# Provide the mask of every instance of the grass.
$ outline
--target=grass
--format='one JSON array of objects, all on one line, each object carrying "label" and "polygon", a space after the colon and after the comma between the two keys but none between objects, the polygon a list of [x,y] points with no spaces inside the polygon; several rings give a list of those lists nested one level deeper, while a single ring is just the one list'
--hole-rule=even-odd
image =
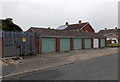
[{"label": "grass", "polygon": [[107,47],[120,47],[120,44],[106,44]]}]

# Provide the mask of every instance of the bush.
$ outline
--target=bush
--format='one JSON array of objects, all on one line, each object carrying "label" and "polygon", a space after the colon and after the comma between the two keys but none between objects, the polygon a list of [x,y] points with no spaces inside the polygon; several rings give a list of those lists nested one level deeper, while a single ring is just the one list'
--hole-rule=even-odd
[{"label": "bush", "polygon": [[120,44],[106,44],[107,47],[120,47]]},{"label": "bush", "polygon": [[6,18],[8,19],[3,20],[5,19],[0,19],[0,30],[9,31],[23,31],[18,25],[14,24],[12,20],[14,19],[11,18]]}]

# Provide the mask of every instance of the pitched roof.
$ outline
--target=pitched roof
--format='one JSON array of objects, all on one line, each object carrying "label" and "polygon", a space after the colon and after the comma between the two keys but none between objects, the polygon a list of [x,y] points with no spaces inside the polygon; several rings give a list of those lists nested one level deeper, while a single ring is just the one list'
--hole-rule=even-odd
[{"label": "pitched roof", "polygon": [[120,32],[120,28],[116,29],[111,29],[101,30],[97,33],[102,34],[112,33],[116,33]]},{"label": "pitched roof", "polygon": [[71,30],[80,29],[84,27],[86,25],[90,23],[87,22],[85,23],[74,24],[68,25],[68,27],[64,29],[66,30]]},{"label": "pitched roof", "polygon": [[46,37],[74,37],[87,38],[96,38],[94,37],[99,38],[106,38],[104,36],[96,33],[97,34],[89,32],[85,32],[79,31],[80,32],[75,31],[71,31],[59,30],[53,29],[39,28],[31,27],[30,29],[34,30],[32,31],[35,32],[37,36]]}]

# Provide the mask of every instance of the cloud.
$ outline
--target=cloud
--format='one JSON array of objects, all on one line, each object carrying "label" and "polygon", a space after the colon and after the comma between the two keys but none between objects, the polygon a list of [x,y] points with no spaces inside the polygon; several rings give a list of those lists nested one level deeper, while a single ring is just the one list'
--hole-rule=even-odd
[{"label": "cloud", "polygon": [[106,27],[109,28],[114,28],[114,26],[117,26],[118,11],[117,10],[118,7],[117,2],[119,0],[96,0],[98,1],[94,0],[90,1],[91,0],[38,0],[33,0],[35,1],[29,0],[31,1],[27,1],[23,2],[24,1],[19,2],[13,1],[15,2],[3,2],[2,5],[2,12],[3,16],[1,17],[5,18],[7,17],[11,17],[13,18],[15,23],[19,25],[25,30],[26,30],[32,26],[43,27],[53,27],[57,28],[58,26],[63,24],[67,21],[70,23],[77,23],[79,19],[80,20],[85,21],[91,22],[90,23],[96,31],[100,31],[98,30],[102,29]]}]

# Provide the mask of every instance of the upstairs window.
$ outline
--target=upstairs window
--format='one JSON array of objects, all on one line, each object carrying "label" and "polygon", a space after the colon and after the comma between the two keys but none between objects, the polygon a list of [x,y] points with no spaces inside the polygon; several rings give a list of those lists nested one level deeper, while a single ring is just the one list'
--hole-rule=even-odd
[{"label": "upstairs window", "polygon": [[117,33],[114,35],[119,35]]},{"label": "upstairs window", "polygon": [[102,35],[106,36],[108,35],[104,34]]},{"label": "upstairs window", "polygon": [[112,33],[109,33],[110,36],[112,36]]}]

